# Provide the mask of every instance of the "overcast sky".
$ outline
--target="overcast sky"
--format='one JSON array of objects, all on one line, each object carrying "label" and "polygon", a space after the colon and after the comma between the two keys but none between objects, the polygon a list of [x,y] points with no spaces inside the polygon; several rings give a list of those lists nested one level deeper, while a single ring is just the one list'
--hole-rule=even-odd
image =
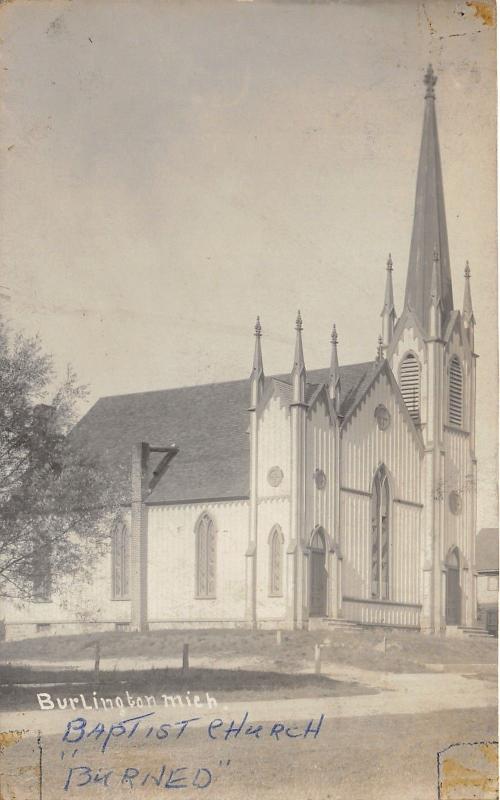
[{"label": "overcast sky", "polygon": [[423,107],[423,72],[430,59],[439,77],[436,89],[455,305],[462,307],[464,260],[470,259],[477,329],[478,389],[479,525],[495,525],[497,379],[496,375],[495,32],[466,2],[277,2],[84,0],[15,2],[0,7],[0,33],[3,42],[0,216],[2,228],[0,284],[9,287],[11,299],[1,309],[28,333],[39,332],[61,371],[69,361],[92,390],[92,397],[245,377],[249,372],[253,348],[252,331],[257,312],[262,317],[265,372],[284,372],[292,366],[295,312],[302,309],[306,366],[327,366],[332,322],[337,322],[342,364],[375,357],[388,251],[393,253],[397,312],[401,311],[409,248]]}]

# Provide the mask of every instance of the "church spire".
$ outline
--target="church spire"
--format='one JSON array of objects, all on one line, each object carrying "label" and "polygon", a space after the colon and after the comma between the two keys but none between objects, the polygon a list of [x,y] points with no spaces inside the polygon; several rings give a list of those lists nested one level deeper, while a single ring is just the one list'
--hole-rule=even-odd
[{"label": "church spire", "polygon": [[453,309],[453,300],[441,164],[435,107],[435,98],[434,89],[437,79],[430,64],[423,80],[426,87],[424,121],[418,169],[414,217],[405,296],[405,306],[413,310],[426,331],[429,326],[430,298],[433,264],[433,248],[437,245],[439,256],[439,269],[437,277],[441,302],[442,323]]},{"label": "church spire", "polygon": [[467,260],[464,273],[465,281],[464,293],[463,314],[464,325],[468,333],[471,347],[473,350],[474,344],[474,332],[475,318],[473,312],[470,283],[470,277],[471,273],[469,263]]},{"label": "church spire", "polygon": [[262,330],[259,315],[257,318],[254,330],[255,342],[254,356],[252,372],[250,377],[251,385],[251,403],[254,408],[256,407],[262,395],[264,384],[264,375],[261,345]]},{"label": "church spire", "polygon": [[302,343],[302,319],[299,309],[296,321],[296,339],[294,361],[291,375],[292,379],[293,393],[293,402],[302,404],[305,400],[305,393],[306,373]]},{"label": "church spire", "polygon": [[396,318],[396,314],[394,302],[393,287],[392,279],[393,265],[391,254],[389,252],[386,269],[386,279],[384,305],[381,313],[382,321],[382,337],[385,350],[391,342],[394,330]]},{"label": "church spire", "polygon": [[337,346],[338,344],[338,337],[336,327],[335,323],[332,330],[331,339],[332,350],[331,348],[331,360],[328,387],[329,394],[336,412],[338,413],[340,405],[340,392],[341,388]]}]

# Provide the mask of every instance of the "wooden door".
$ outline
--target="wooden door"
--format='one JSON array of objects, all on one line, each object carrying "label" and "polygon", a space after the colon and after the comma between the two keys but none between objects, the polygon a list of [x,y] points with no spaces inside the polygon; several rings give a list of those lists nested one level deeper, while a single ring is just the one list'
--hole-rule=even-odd
[{"label": "wooden door", "polygon": [[459,577],[459,568],[448,566],[446,574],[446,624],[451,625],[459,625],[461,621],[461,597]]},{"label": "wooden door", "polygon": [[317,532],[314,536],[310,551],[310,583],[309,612],[310,616],[325,616],[326,610],[327,576],[325,565],[325,544],[324,539],[321,533]]}]

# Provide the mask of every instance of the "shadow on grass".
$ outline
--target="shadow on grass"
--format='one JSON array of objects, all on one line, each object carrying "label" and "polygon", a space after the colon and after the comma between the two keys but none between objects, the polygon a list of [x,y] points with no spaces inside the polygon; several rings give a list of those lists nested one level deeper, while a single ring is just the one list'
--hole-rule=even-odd
[{"label": "shadow on grass", "polygon": [[97,680],[93,671],[42,669],[4,665],[0,667],[0,709],[22,709],[38,707],[36,696],[38,692],[47,692],[54,697],[77,696],[81,693],[91,697],[93,690],[100,696],[123,696],[127,690],[135,695],[174,695],[189,692],[204,697],[206,692],[217,693],[217,700],[221,694],[231,699],[245,699],[251,697],[255,699],[318,697],[330,696],[335,697],[377,693],[374,689],[354,682],[338,681],[326,676],[311,674],[294,674],[268,671],[215,669],[190,669],[186,674],[179,669],[146,669],[130,671],[101,671]]}]

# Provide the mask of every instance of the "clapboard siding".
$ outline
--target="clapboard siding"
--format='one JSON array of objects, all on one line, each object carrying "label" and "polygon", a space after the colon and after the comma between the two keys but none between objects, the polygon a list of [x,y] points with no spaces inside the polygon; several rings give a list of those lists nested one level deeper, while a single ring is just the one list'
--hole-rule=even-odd
[{"label": "clapboard siding", "polygon": [[[245,553],[248,537],[248,502],[234,502],[152,507],[149,512],[148,573],[148,616],[150,621],[164,621],[245,620]],[[201,514],[206,511],[213,517],[216,530],[216,598],[196,598],[196,567],[195,526]]]},{"label": "clapboard siding", "polygon": [[[421,469],[422,453],[415,436],[386,376],[381,374],[362,405],[343,431],[341,442],[342,461],[341,476],[341,542],[344,559],[342,564],[343,596],[371,600],[371,497],[373,477],[379,465],[384,463],[390,474],[392,496],[389,562],[389,599],[394,602],[420,604],[421,530]],[[384,404],[391,416],[391,424],[386,431],[379,430],[374,414],[378,404]],[[416,624],[415,615],[409,620],[406,612],[396,624]],[[366,621],[376,622],[377,614],[371,604]],[[344,616],[350,618],[351,605],[344,606]],[[360,619],[361,609],[356,607],[352,619]]]},{"label": "clapboard siding", "polygon": [[[341,477],[341,486],[370,493],[374,474],[379,464],[384,463],[391,474],[396,497],[416,503],[421,503],[421,451],[406,416],[402,411],[386,376],[381,374],[358,410],[348,422],[342,434],[341,445],[342,458]],[[391,415],[391,423],[388,430],[382,431],[378,428],[374,415],[375,409],[380,404],[385,405]]]},{"label": "clapboard siding", "polygon": [[[306,428],[306,473],[305,477],[306,499],[306,529],[305,533],[307,541],[315,526],[319,525],[323,527],[329,535],[333,536],[333,520],[334,486],[335,475],[334,468],[334,449],[335,445],[334,432],[325,402],[321,399],[310,412]],[[316,469],[322,470],[326,477],[326,486],[322,489],[317,487],[314,477]]]},{"label": "clapboard siding", "polygon": [[[258,421],[258,493],[260,497],[275,497],[288,495],[290,491],[290,418],[289,411],[279,398],[275,396],[269,400]],[[280,467],[283,472],[283,480],[278,486],[272,487],[268,480],[269,470],[275,466]]]}]

